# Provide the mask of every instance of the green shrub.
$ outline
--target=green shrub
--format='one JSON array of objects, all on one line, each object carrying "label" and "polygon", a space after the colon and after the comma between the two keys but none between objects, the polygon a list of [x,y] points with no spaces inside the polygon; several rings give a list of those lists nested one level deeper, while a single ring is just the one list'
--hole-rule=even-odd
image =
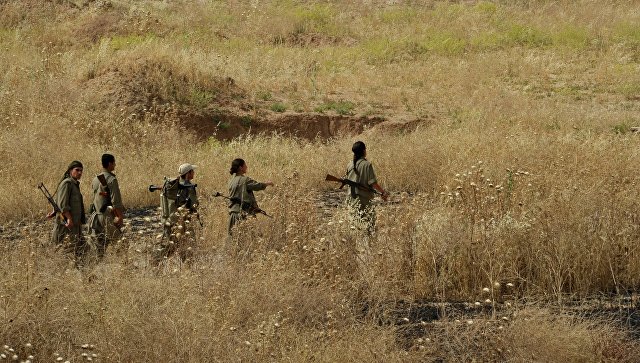
[{"label": "green shrub", "polygon": [[215,97],[214,93],[210,91],[204,90],[193,89],[190,94],[188,101],[188,103],[196,107],[202,108],[207,106]]},{"label": "green shrub", "polygon": [[586,48],[589,44],[590,40],[590,36],[587,29],[579,26],[569,24],[565,26],[561,29],[552,35],[554,45],[560,45],[567,46],[572,48],[581,49]]},{"label": "green shrub", "polygon": [[619,134],[625,134],[631,131],[631,127],[627,124],[623,122],[623,123],[618,124],[614,125],[612,129],[613,129],[614,133]]},{"label": "green shrub", "polygon": [[270,108],[272,111],[280,113],[284,112],[287,110],[287,106],[284,104],[279,102],[275,102],[277,103],[272,104]]},{"label": "green shrub", "polygon": [[317,112],[323,113],[331,110],[341,115],[349,115],[353,114],[353,110],[355,106],[352,102],[346,101],[331,101],[323,104],[313,109]]},{"label": "green shrub", "polygon": [[507,29],[504,35],[504,42],[510,45],[517,45],[535,47],[545,46],[552,44],[552,39],[546,32],[527,25],[514,24]]},{"label": "green shrub", "polygon": [[464,53],[467,42],[461,38],[452,33],[446,32],[435,32],[430,34],[426,40],[420,43],[421,47],[427,50],[427,51],[446,56],[457,55]]},{"label": "green shrub", "polygon": [[242,126],[246,127],[250,127],[252,125],[253,121],[252,117],[247,115],[240,117],[240,122]]},{"label": "green shrub", "polygon": [[258,91],[256,95],[256,97],[260,100],[264,101],[268,101],[272,99],[272,94],[268,91]]}]

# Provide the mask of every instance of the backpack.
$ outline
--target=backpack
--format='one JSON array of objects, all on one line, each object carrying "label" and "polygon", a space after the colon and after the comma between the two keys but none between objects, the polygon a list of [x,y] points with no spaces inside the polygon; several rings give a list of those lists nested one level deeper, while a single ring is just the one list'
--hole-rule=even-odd
[{"label": "backpack", "polygon": [[198,184],[194,184],[187,186],[182,185],[179,178],[169,178],[165,177],[165,179],[160,196],[161,200],[162,216],[166,219],[180,207],[183,206],[187,208],[191,211],[193,208],[192,201],[189,194],[190,189],[196,188]]},{"label": "backpack", "polygon": [[160,196],[160,201],[162,212],[162,217],[166,219],[173,213],[177,210],[176,201],[178,199],[179,187],[179,178],[171,178],[165,177],[162,189]]}]

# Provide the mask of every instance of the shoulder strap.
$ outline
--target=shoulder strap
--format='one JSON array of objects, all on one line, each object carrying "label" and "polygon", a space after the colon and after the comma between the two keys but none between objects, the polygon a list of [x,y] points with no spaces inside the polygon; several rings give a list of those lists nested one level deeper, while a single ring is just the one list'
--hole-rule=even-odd
[{"label": "shoulder strap", "polygon": [[357,170],[357,166],[360,161],[364,159],[360,158],[354,163],[352,162],[353,165],[349,168],[348,169],[346,173],[345,174],[345,178],[352,170],[356,172],[356,174],[359,174]]}]

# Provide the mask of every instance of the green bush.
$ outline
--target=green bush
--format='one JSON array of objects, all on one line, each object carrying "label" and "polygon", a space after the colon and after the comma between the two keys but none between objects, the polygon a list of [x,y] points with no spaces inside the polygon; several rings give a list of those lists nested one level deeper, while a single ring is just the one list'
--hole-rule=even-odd
[{"label": "green bush", "polygon": [[341,115],[349,115],[353,114],[353,110],[355,106],[352,102],[346,101],[330,101],[319,106],[314,109],[317,112],[323,113],[331,110]]},{"label": "green bush", "polygon": [[272,111],[280,113],[284,112],[287,110],[287,106],[284,104],[279,102],[275,102],[277,103],[272,104],[270,108]]}]

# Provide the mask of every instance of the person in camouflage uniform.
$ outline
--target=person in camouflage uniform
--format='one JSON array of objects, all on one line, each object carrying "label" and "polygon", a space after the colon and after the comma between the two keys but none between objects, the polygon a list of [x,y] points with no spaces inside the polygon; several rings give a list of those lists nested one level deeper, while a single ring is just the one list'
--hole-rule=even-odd
[{"label": "person in camouflage uniform", "polygon": [[189,241],[195,241],[195,231],[193,227],[192,216],[198,216],[198,199],[196,189],[197,185],[192,183],[195,173],[196,165],[186,163],[179,166],[178,171],[180,177],[173,179],[166,179],[163,187],[161,196],[162,218],[164,229],[163,237],[160,244],[155,251],[155,258],[156,263],[178,251],[183,261],[190,257],[191,253]]},{"label": "person in camouflage uniform", "polygon": [[374,189],[381,193],[381,196],[385,201],[389,198],[387,192],[378,184],[376,175],[372,165],[366,158],[366,145],[361,141],[356,141],[351,148],[354,154],[353,159],[347,166],[347,170],[345,178],[370,188],[349,187],[349,193],[347,199],[348,204],[352,207],[354,216],[358,220],[364,223],[369,234],[375,229],[375,223],[376,217],[375,210],[371,202],[374,196]]},{"label": "person in camouflage uniform", "polygon": [[[83,171],[83,164],[79,161],[73,161],[68,167],[54,194],[54,200],[59,207],[66,222],[64,222],[59,218],[55,219],[52,235],[52,241],[57,247],[62,247],[65,252],[73,255],[76,265],[79,266],[87,248],[86,242],[82,234],[82,225],[86,223],[86,219],[83,198],[79,186]],[[53,211],[46,216],[51,219],[57,214]]]},{"label": "person in camouflage uniform", "polygon": [[[116,166],[116,161],[114,156],[110,154],[103,154],[101,160],[103,171],[92,180],[93,198],[93,202],[90,208],[89,224],[93,238],[96,244],[97,254],[99,258],[103,257],[108,245],[121,237],[120,229],[123,224],[123,217],[124,208],[117,178],[113,172]],[[99,175],[102,175],[106,181],[106,186],[102,185],[99,179]]]},{"label": "person in camouflage uniform", "polygon": [[231,165],[230,172],[232,176],[228,183],[229,193],[229,197],[232,201],[229,207],[229,217],[228,232],[230,236],[234,228],[239,222],[245,219],[247,215],[254,214],[252,211],[258,205],[253,192],[266,189],[267,186],[274,186],[273,182],[269,181],[263,183],[255,181],[249,177],[245,175],[248,170],[248,166],[244,160],[239,158],[233,160]]}]

